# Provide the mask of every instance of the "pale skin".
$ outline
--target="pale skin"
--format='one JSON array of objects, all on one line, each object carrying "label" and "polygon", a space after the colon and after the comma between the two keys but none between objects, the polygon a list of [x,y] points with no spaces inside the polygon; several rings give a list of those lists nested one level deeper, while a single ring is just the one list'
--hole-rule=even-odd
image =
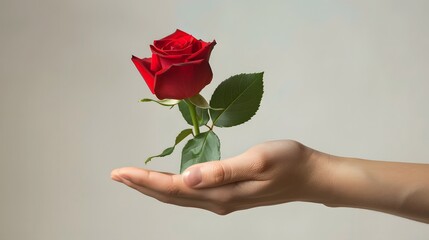
[{"label": "pale skin", "polygon": [[298,201],[319,203],[331,207],[347,207],[367,209],[388,213],[422,222],[429,223],[429,164],[408,163],[377,161],[334,156],[312,149],[298,142],[290,140],[279,140],[256,145],[240,155],[227,159],[198,164],[190,167],[182,174],[172,174],[131,167],[116,169],[111,172],[112,179],[120,182],[162,202],[187,207],[194,207],[208,210],[220,215],[224,215],[236,211],[256,207]]}]

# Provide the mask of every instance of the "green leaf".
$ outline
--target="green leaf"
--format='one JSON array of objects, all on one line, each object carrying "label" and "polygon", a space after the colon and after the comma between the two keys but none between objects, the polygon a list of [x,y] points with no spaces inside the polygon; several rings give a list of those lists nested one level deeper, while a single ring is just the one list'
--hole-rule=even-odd
[{"label": "green leaf", "polygon": [[192,129],[186,129],[182,131],[181,131],[176,138],[175,143],[175,145],[179,144],[180,142],[188,136],[192,134],[193,134],[193,133]]},{"label": "green leaf", "polygon": [[155,102],[161,105],[166,106],[173,106],[179,103],[182,100],[170,99],[157,100],[146,98],[142,99],[141,98],[140,102]]},{"label": "green leaf", "polygon": [[212,96],[210,104],[213,108],[220,108],[223,110],[210,109],[210,114],[212,118],[214,125],[220,127],[232,127],[243,123],[249,120],[254,116],[258,109],[263,95],[263,72],[259,73],[235,75],[224,81],[217,87]]},{"label": "green leaf", "polygon": [[215,108],[211,107],[207,101],[202,95],[198,94],[194,96],[190,98],[189,97],[189,101],[197,107],[197,108],[206,109],[223,110],[223,108]]},{"label": "green leaf", "polygon": [[148,157],[145,161],[145,165],[146,164],[149,162],[154,158],[159,157],[164,157],[172,154],[175,148],[174,146],[172,147],[166,148],[161,154]]},{"label": "green leaf", "polygon": [[145,164],[146,164],[156,157],[164,157],[169,155],[173,153],[174,150],[176,145],[178,144],[184,139],[188,136],[193,133],[192,129],[185,129],[178,134],[175,140],[175,142],[174,146],[170,147],[165,149],[161,154],[153,156],[150,157],[145,160]]},{"label": "green leaf", "polygon": [[194,96],[190,98],[189,97],[189,101],[197,107],[199,108],[206,109],[210,108],[210,107],[207,101],[204,97],[199,94],[198,94]]},{"label": "green leaf", "polygon": [[[185,101],[181,101],[178,105],[179,109],[182,114],[183,117],[189,125],[193,126],[193,125],[189,110],[187,103]],[[196,107],[196,111],[198,118],[200,127],[208,123],[209,119],[208,109],[202,109],[198,107]]]},{"label": "green leaf", "polygon": [[187,142],[182,151],[182,155],[180,171],[182,173],[185,169],[194,164],[210,161],[216,160],[220,160],[220,143],[219,139],[216,134],[212,131],[208,131],[200,134],[195,137]]}]

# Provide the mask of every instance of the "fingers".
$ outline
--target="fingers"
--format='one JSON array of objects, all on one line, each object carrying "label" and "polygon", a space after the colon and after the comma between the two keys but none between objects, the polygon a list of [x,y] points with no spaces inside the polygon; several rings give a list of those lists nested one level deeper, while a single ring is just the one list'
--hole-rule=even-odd
[{"label": "fingers", "polygon": [[154,198],[162,202],[182,206],[199,208],[208,210],[220,215],[224,215],[234,211],[240,209],[238,206],[250,200],[242,194],[242,189],[236,188],[237,184],[230,184],[216,188],[202,189],[192,189],[185,185],[181,175],[176,175],[146,170],[137,168],[128,167],[119,169],[113,170],[111,175],[112,179],[123,183],[132,188],[133,188],[146,195]]},{"label": "fingers", "polygon": [[143,187],[140,185],[138,185],[129,180],[125,179],[119,179],[117,180],[132,188],[146,195],[154,198],[164,203],[187,207],[192,207],[204,209],[209,210],[211,209],[209,202],[205,201],[196,201],[192,199],[183,198],[179,197],[174,197],[170,195],[160,192],[155,191],[148,188]]},{"label": "fingers", "polygon": [[207,188],[220,186],[236,182],[247,180],[252,180],[255,178],[255,174],[257,174],[257,169],[260,169],[249,156],[245,155],[241,155],[236,157],[219,161],[213,161],[194,165],[190,167],[182,174],[184,183],[188,186],[194,188]]},{"label": "fingers", "polygon": [[[244,181],[228,184],[218,187],[211,188],[193,189],[183,185],[181,186],[177,180],[172,180],[172,183],[177,185],[177,189],[183,188],[182,190],[176,191],[170,191],[171,187],[162,183],[168,183],[173,176],[181,176],[164,173],[154,172],[142,169],[134,168],[123,168],[112,171],[112,179],[121,182],[130,187],[146,195],[168,204],[172,204],[180,206],[204,209],[220,215],[225,215],[235,211],[261,206],[283,203],[285,201],[270,197],[266,192],[261,192],[261,189],[267,188],[263,184],[270,184],[265,181]],[[157,184],[158,181],[162,184]]]},{"label": "fingers", "polygon": [[[184,183],[182,175],[176,175],[132,167],[126,167],[112,171],[112,179],[122,182],[126,180],[132,183],[136,186],[140,186],[141,187],[157,193],[161,196],[165,196],[165,198],[183,198],[207,201],[213,200],[220,195],[229,195],[236,194],[228,189],[230,188],[204,189],[194,189],[189,187]],[[158,199],[160,197],[153,196]]]},{"label": "fingers", "polygon": [[122,179],[128,180],[136,185],[155,191],[168,196],[182,196],[189,195],[191,189],[184,184],[181,175],[175,175],[167,173],[163,173],[139,168],[131,167],[126,167],[118,169],[112,171],[112,179],[116,180],[117,179],[121,180]]}]

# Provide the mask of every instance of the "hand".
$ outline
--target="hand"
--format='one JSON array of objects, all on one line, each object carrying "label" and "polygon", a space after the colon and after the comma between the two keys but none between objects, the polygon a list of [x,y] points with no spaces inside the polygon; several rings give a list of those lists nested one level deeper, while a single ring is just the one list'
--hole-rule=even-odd
[{"label": "hand", "polygon": [[162,202],[183,206],[201,208],[223,215],[239,210],[266,205],[270,205],[300,200],[311,200],[316,197],[312,195],[317,192],[315,186],[317,181],[316,166],[317,161],[312,156],[319,153],[295,141],[286,140],[263,143],[253,147],[242,154],[228,159],[203,163],[189,167],[182,175],[171,174],[130,167],[112,170],[112,179],[123,183],[139,191],[144,194],[157,199]]},{"label": "hand", "polygon": [[332,207],[348,207],[369,209],[388,213],[424,222],[429,223],[429,164],[371,161],[362,159],[339,157],[319,152],[294,141],[285,140],[264,143],[253,147],[244,153],[233,158],[199,164],[190,167],[181,175],[177,175],[136,168],[120,168],[112,171],[112,179],[119,181],[147,195],[166,203],[189,207],[195,207],[205,209],[223,215],[239,210],[260,206],[278,204],[293,201],[304,201],[320,203]]}]

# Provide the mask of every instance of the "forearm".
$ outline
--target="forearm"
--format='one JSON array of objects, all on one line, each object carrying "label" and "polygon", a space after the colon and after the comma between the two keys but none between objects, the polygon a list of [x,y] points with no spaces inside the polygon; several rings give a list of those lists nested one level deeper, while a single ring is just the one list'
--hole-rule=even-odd
[{"label": "forearm", "polygon": [[313,157],[315,162],[319,164],[320,171],[314,170],[313,184],[317,185],[315,200],[331,207],[349,207],[369,209],[388,213],[424,222],[429,223],[429,164],[423,164],[373,161],[352,158],[338,157],[316,152]]}]

